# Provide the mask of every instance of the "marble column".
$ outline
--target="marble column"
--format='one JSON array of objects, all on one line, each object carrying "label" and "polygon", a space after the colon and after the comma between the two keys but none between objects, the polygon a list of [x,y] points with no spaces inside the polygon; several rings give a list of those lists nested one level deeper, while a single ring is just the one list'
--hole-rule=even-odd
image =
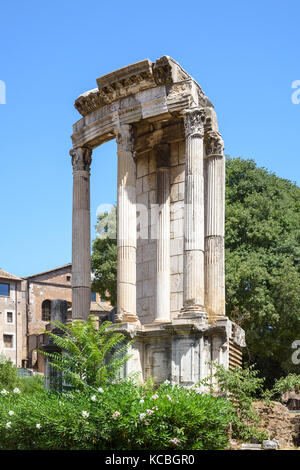
[{"label": "marble column", "polygon": [[91,277],[90,250],[90,165],[92,160],[91,156],[92,152],[91,148],[82,147],[71,149],[70,154],[72,158],[73,174],[73,209],[72,232],[72,319],[78,319],[87,320],[90,313],[90,303],[91,295],[90,291]]},{"label": "marble column", "polygon": [[204,320],[207,318],[204,305],[204,211],[204,145],[203,141],[204,135],[204,131],[205,113],[203,109],[196,108],[184,112],[184,121],[186,140],[186,158],[185,181],[184,236],[184,281],[183,304],[182,315],[187,316],[198,317]]},{"label": "marble column", "polygon": [[224,255],[224,230],[225,208],[225,158],[223,154],[224,145],[220,134],[215,131],[211,131],[205,134],[205,148],[206,152],[205,159],[206,186],[205,217],[205,304],[209,315],[211,319],[216,319],[220,316],[225,316],[225,278]]},{"label": "marble column", "polygon": [[131,125],[123,125],[118,128],[116,135],[118,159],[118,178],[117,209],[117,244],[118,248],[117,289],[117,315],[116,320],[119,322],[138,322],[136,311],[136,165],[134,157],[132,129]]},{"label": "marble column", "polygon": [[157,170],[157,191],[158,213],[157,248],[157,273],[156,277],[157,281],[157,305],[155,318],[155,322],[170,322],[170,171],[168,167],[159,167]]}]

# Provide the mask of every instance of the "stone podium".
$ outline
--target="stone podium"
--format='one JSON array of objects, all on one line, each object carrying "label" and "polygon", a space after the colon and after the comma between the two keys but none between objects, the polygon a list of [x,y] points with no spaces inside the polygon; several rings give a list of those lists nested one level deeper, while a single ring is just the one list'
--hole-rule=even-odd
[{"label": "stone podium", "polygon": [[168,379],[175,383],[188,386],[211,374],[209,362],[216,362],[228,368],[241,364],[241,349],[244,345],[244,332],[225,316],[224,230],[225,168],[224,148],[213,106],[196,81],[172,58],[164,56],[153,63],[148,59],[123,68],[97,79],[97,87],[79,96],[74,105],[82,117],[73,127],[71,158],[73,167],[72,319],[88,319],[90,302],[90,167],[93,149],[115,137],[117,144],[118,166],[117,212],[118,278],[118,301],[116,319],[120,324],[119,328],[135,339],[131,358],[127,366],[127,373],[139,370],[142,381],[151,376],[158,382]]}]

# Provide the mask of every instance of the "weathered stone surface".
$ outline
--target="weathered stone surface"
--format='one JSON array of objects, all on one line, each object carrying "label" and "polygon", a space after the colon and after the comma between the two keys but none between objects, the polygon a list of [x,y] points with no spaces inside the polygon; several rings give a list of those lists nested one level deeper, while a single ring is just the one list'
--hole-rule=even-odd
[{"label": "weathered stone surface", "polygon": [[270,439],[266,440],[263,440],[262,443],[262,448],[265,450],[277,450],[279,448],[279,444],[278,440],[274,439],[270,440]]},{"label": "weathered stone surface", "polygon": [[241,448],[241,450],[260,450],[262,449],[262,445],[261,444],[249,443],[242,443]]},{"label": "weathered stone surface", "polygon": [[300,439],[300,415],[296,416],[289,412],[286,406],[278,402],[273,402],[269,405],[263,402],[258,402],[254,403],[254,409],[255,409],[260,417],[259,429],[268,431],[271,440],[275,439],[278,441],[280,448],[292,448],[296,445],[299,445]]},{"label": "weathered stone surface", "polygon": [[[73,160],[74,172],[89,171],[89,151],[107,141],[116,138],[118,145],[118,320],[130,336],[135,335],[138,341],[131,367],[136,371],[139,367],[144,379],[154,374],[158,381],[171,377],[174,382],[189,386],[210,373],[208,361],[213,360],[227,367],[239,361],[241,348],[244,343],[243,336],[225,316],[224,275],[224,170],[223,142],[218,130],[216,115],[210,102],[194,79],[172,58],[165,56],[153,63],[148,59],[122,68],[97,79],[98,88],[82,94],[74,104],[83,117],[73,127]],[[74,282],[73,294],[82,301],[87,298],[87,292],[76,292],[76,288],[90,288],[79,277],[87,278],[89,254],[82,260],[83,252],[82,244],[87,247],[89,218],[79,225],[75,204],[73,239],[74,245],[73,255],[80,282]],[[87,185],[85,195],[76,189],[79,204],[86,205],[89,191]],[[75,310],[82,314],[83,306],[78,302]],[[77,158],[80,152],[85,158]]]}]

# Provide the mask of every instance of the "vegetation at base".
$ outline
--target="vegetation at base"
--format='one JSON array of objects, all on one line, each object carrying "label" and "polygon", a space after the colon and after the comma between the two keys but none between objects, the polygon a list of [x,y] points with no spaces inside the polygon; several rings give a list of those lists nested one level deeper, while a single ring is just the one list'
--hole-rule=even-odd
[{"label": "vegetation at base", "polygon": [[[12,393],[0,396],[0,449],[59,449],[63,450],[86,449],[108,450],[179,449],[210,449],[214,450],[226,448],[228,442],[227,429],[233,417],[232,406],[228,400],[200,394],[185,388],[164,384],[153,392],[145,392],[142,386],[138,386],[130,380],[106,386],[99,390],[88,388],[79,393],[75,390],[70,393],[40,392],[30,397]],[[15,414],[8,414],[11,410]]]},{"label": "vegetation at base", "polygon": [[63,334],[57,334],[53,332],[46,332],[46,334],[52,338],[54,344],[62,350],[63,354],[57,352],[49,353],[40,350],[42,354],[50,359],[50,363],[53,368],[63,374],[64,382],[76,389],[80,390],[87,386],[92,386],[96,387],[112,381],[117,378],[118,374],[129,358],[128,350],[131,344],[122,333],[117,332],[118,325],[105,321],[99,325],[95,317],[91,315],[87,322],[81,320],[77,320],[66,325],[59,322],[51,323]]},{"label": "vegetation at base", "polygon": [[7,359],[4,355],[0,355],[0,389],[10,392],[17,388],[23,393],[31,394],[40,391],[44,390],[44,377],[41,375],[35,375],[27,377],[23,377],[19,376],[17,367],[13,364],[11,360]]},{"label": "vegetation at base", "polygon": [[[258,418],[252,408],[252,402],[263,395],[263,380],[253,368],[242,370],[226,371],[223,366],[215,365],[213,376],[190,388],[174,385],[167,381],[157,387],[150,379],[142,386],[132,378],[116,379],[118,371],[128,357],[124,344],[121,360],[114,349],[125,340],[107,324],[97,329],[93,317],[86,323],[77,321],[68,326],[56,324],[66,332],[64,337],[51,333],[53,340],[62,350],[62,354],[47,357],[70,385],[69,391],[65,392],[43,389],[40,377],[19,378],[16,373],[16,367],[9,361],[2,360],[0,370],[0,449],[52,449],[71,450],[80,449],[115,450],[157,450],[178,449],[185,450],[208,449],[212,450],[225,449],[228,445],[229,435],[243,441],[263,440],[268,434],[257,430]],[[284,381],[278,381],[270,394],[281,393],[291,387],[296,388],[300,383],[300,376],[291,376]]]},{"label": "vegetation at base", "polygon": [[233,405],[236,412],[231,424],[232,437],[239,440],[246,441],[254,440],[261,441],[268,438],[268,433],[259,431],[257,428],[260,418],[253,408],[252,403],[259,397],[263,395],[263,390],[264,378],[258,377],[259,371],[255,370],[253,366],[243,369],[237,367],[233,370],[227,370],[221,365],[212,363],[213,373],[213,379],[210,377],[201,381],[202,385],[209,389],[211,394],[227,397]]}]

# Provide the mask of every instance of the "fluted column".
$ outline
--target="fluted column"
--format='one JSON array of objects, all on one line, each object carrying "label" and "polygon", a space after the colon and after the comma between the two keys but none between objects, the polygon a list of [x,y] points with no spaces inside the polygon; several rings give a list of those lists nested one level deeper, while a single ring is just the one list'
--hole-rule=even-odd
[{"label": "fluted column", "polygon": [[205,134],[205,143],[206,155],[205,159],[206,181],[206,199],[205,210],[206,214],[205,235],[205,303],[209,316],[213,319],[225,315],[225,279],[224,256],[224,230],[225,208],[225,158],[223,154],[224,145],[220,134],[214,130]]},{"label": "fluted column", "polygon": [[72,158],[73,174],[73,209],[72,232],[72,318],[87,320],[90,313],[90,300],[91,296],[90,292],[91,276],[90,251],[90,167],[92,150],[85,147],[71,149],[70,154]]},{"label": "fluted column", "polygon": [[204,182],[203,165],[204,143],[203,145],[205,115],[204,110],[198,108],[184,112],[184,122],[186,138],[186,158],[185,181],[185,202],[184,225],[184,282],[183,305],[182,312],[184,316],[195,316],[204,319],[207,317],[204,305],[204,195]]},{"label": "fluted column", "polygon": [[133,144],[132,129],[130,125],[124,125],[118,128],[116,137],[118,149],[118,184],[117,207],[117,234],[118,256],[117,281],[117,321],[130,322],[137,322],[138,320],[136,313],[136,167],[133,150]]},{"label": "fluted column", "polygon": [[170,171],[168,167],[159,167],[157,170],[157,200],[159,208],[158,213],[157,264],[157,305],[155,319],[156,322],[170,322]]}]

